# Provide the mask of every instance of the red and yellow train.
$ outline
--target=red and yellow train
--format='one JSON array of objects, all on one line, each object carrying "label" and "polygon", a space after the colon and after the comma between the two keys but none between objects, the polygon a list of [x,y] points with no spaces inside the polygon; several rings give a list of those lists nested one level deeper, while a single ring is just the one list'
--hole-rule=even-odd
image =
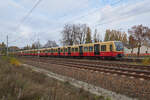
[{"label": "red and yellow train", "polygon": [[102,42],[94,43],[85,44],[70,46],[58,47],[52,48],[48,48],[27,50],[18,51],[17,54],[17,55],[24,56],[50,56],[67,57],[89,57],[106,58],[119,58],[123,57],[124,54],[123,49],[124,48],[122,42],[118,41],[110,41],[106,42]]}]

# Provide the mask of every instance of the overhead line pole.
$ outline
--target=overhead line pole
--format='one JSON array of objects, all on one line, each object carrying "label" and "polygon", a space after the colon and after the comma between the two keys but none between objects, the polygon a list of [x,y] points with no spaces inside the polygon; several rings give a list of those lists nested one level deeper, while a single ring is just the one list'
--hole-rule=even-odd
[{"label": "overhead line pole", "polygon": [[7,38],[7,49],[6,54],[8,57],[8,34],[6,38]]}]

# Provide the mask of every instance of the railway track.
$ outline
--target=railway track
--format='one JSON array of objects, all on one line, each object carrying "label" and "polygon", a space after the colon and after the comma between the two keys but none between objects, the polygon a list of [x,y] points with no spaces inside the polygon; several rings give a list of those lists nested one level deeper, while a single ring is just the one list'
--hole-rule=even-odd
[{"label": "railway track", "polygon": [[127,64],[123,62],[119,61],[111,61],[99,60],[93,61],[95,60],[86,60],[74,59],[60,58],[52,58],[53,59],[49,58],[45,57],[43,58],[46,59],[53,60],[54,59],[55,62],[56,60],[63,61],[74,62],[81,63],[85,63],[90,64],[101,65],[113,67],[116,66],[116,67],[125,68],[135,69],[144,70],[150,70],[150,66],[136,65],[131,64]]},{"label": "railway track", "polygon": [[55,59],[49,58],[38,58],[40,59],[34,58],[30,58],[30,60],[43,63],[52,64],[60,65],[70,68],[76,68],[81,69],[94,71],[99,72],[112,74],[116,75],[116,74],[121,76],[125,76],[133,78],[138,78],[144,80],[142,79],[149,80],[150,80],[150,66],[138,66],[134,65],[120,64],[116,64],[100,62],[94,62],[90,61],[92,62],[77,60],[68,59],[58,58],[53,58]]}]

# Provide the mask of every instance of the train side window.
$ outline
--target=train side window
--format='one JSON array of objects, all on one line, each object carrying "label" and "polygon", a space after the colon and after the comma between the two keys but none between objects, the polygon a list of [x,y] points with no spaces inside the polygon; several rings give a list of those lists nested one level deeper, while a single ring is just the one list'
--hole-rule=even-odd
[{"label": "train side window", "polygon": [[90,53],[91,52],[93,51],[93,47],[91,45],[89,48]]},{"label": "train side window", "polygon": [[65,52],[67,52],[67,48],[66,47]]},{"label": "train side window", "polygon": [[72,48],[72,52],[74,52],[74,48]]},{"label": "train side window", "polygon": [[65,48],[63,48],[63,53],[65,53]]},{"label": "train side window", "polygon": [[88,47],[84,47],[84,51],[87,52],[88,52]]},{"label": "train side window", "polygon": [[106,51],[106,45],[102,45],[101,47],[101,51]]},{"label": "train side window", "polygon": [[112,51],[112,45],[110,45],[110,51]]},{"label": "train side window", "polygon": [[63,52],[63,49],[61,49],[61,52]]},{"label": "train side window", "polygon": [[78,48],[75,48],[75,52],[78,52]]}]

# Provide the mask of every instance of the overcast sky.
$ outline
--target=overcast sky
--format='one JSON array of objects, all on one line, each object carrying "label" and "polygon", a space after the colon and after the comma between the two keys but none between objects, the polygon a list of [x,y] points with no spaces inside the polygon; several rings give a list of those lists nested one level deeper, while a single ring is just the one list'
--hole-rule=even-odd
[{"label": "overcast sky", "polygon": [[59,39],[60,41],[61,35],[60,33],[63,28],[64,24],[70,23],[74,23],[87,24],[93,29],[91,30],[97,29],[102,39],[103,39],[105,32],[106,29],[115,29],[123,31],[127,31],[128,29],[134,25],[137,25],[142,24],[146,26],[150,27],[150,0],[41,0],[40,4],[36,7],[30,15],[22,22],[22,20],[37,2],[39,0],[1,0],[0,7],[0,42],[4,41],[5,43],[7,34],[9,37],[9,45],[16,45],[20,47],[22,47],[28,44],[30,44],[34,42],[39,38],[40,42],[43,44],[48,40],[54,40],[58,42],[60,44]]}]

